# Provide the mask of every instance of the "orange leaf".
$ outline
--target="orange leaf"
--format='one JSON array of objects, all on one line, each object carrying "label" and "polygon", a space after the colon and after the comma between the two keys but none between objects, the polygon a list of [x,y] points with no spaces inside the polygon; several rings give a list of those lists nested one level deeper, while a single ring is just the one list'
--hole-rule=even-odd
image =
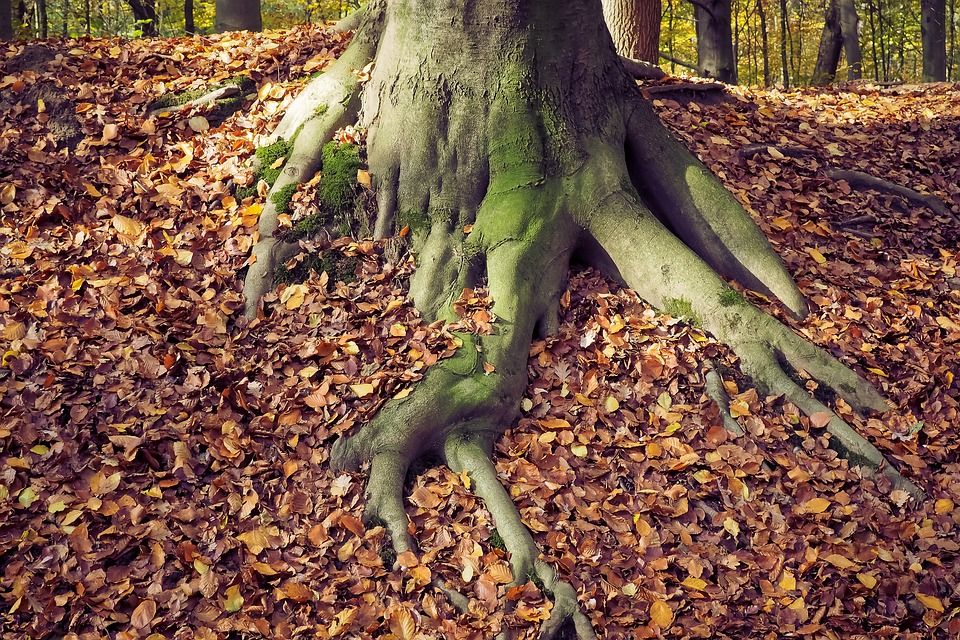
[{"label": "orange leaf", "polygon": [[131,624],[136,628],[143,628],[150,624],[154,618],[157,610],[157,605],[155,601],[148,599],[141,602],[134,610],[131,617]]}]

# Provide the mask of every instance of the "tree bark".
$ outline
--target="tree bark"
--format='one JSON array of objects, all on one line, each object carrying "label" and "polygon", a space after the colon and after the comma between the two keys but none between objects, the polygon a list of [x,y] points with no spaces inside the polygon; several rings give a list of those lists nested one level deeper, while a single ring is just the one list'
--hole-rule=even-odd
[{"label": "tree bark", "polygon": [[763,66],[763,83],[765,87],[771,86],[770,62],[770,58],[768,36],[768,29],[765,10],[763,4],[763,0],[756,0],[756,6],[760,23],[762,60]]},{"label": "tree bark", "polygon": [[834,80],[841,55],[843,42],[841,33],[839,0],[830,0],[827,8],[816,63],[811,81],[814,86],[824,86],[830,84]]},{"label": "tree bark", "polygon": [[922,77],[924,82],[946,81],[946,5],[945,0],[921,0],[921,22],[923,69]]},{"label": "tree bark", "polygon": [[128,3],[133,13],[136,24],[136,28],[144,37],[152,37],[158,35],[158,27],[155,0],[127,0]]},{"label": "tree bark", "polygon": [[37,34],[39,39],[46,39],[48,36],[48,24],[47,5],[46,0],[36,0],[35,11],[36,9],[36,14]]},{"label": "tree bark", "polygon": [[195,33],[194,15],[194,0],[184,0],[184,26],[185,34],[192,35]]},{"label": "tree bark", "polygon": [[62,0],[62,4],[61,6],[62,12],[61,35],[65,39],[68,35],[69,24],[70,4],[70,0]]},{"label": "tree bark", "polygon": [[698,61],[698,74],[732,84],[737,82],[736,60],[734,55],[731,13],[731,0],[698,0],[694,4],[696,26]]},{"label": "tree bark", "polygon": [[262,31],[262,24],[260,0],[216,0],[215,30],[219,32],[244,30],[249,31]]},{"label": "tree bark", "polygon": [[650,62],[656,64],[659,56],[659,48],[661,9],[661,0],[603,0],[603,11],[605,20],[619,54],[625,57]]},{"label": "tree bark", "polygon": [[0,40],[12,40],[14,33],[13,29],[12,8],[11,0],[0,0]]},{"label": "tree bark", "polygon": [[790,82],[788,48],[789,26],[787,0],[780,0],[780,26],[781,32],[780,47],[782,76],[784,88],[790,88]]},{"label": "tree bark", "polygon": [[855,4],[855,0],[838,0],[841,30],[844,52],[848,67],[847,80],[861,79],[862,75],[862,57],[859,40],[860,23]]}]

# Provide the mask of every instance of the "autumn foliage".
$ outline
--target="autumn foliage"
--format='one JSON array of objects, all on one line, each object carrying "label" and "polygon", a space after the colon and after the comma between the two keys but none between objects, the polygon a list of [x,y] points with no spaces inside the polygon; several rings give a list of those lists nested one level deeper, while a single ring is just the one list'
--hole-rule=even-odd
[{"label": "autumn foliage", "polygon": [[[355,282],[324,273],[266,296],[273,314],[252,324],[242,319],[241,272],[251,248],[262,196],[235,197],[235,187],[249,184],[256,137],[267,132],[306,78],[341,52],[345,37],[305,27],[292,32],[148,41],[89,40],[0,49],[0,631],[4,638],[137,638],[302,637],[487,638],[505,623],[532,634],[552,606],[535,585],[506,588],[513,578],[488,516],[461,476],[437,467],[410,478],[408,510],[422,553],[391,558],[384,530],[361,523],[363,476],[332,473],[327,464],[333,437],[356,428],[458,347],[452,327],[423,324],[405,295],[411,263],[390,264],[380,243],[340,238],[328,250],[356,260]],[[737,371],[735,356],[696,327],[658,312],[589,269],[573,277],[562,301],[560,333],[532,345],[522,419],[498,442],[496,467],[545,556],[579,589],[581,605],[602,637],[954,637],[959,634],[960,426],[960,283],[957,227],[951,218],[826,177],[826,167],[861,170],[939,197],[960,209],[960,90],[945,86],[884,89],[853,84],[832,93],[730,90],[724,97],[688,102],[671,93],[650,95],[661,115],[751,210],[816,309],[796,330],[868,376],[897,407],[881,419],[859,420],[841,403],[838,410],[924,487],[930,500],[915,508],[862,479],[828,448],[822,423],[774,397],[761,397]],[[212,86],[239,74],[249,75],[256,88],[218,125],[209,106],[146,117],[164,94]],[[728,408],[749,435],[733,439],[704,392],[702,361],[716,361],[732,401]],[[484,291],[466,291],[458,306],[462,328],[483,332],[490,321]],[[430,583],[438,576],[471,598],[470,613],[460,615]],[[309,187],[294,196],[290,225],[309,208]],[[805,147],[813,153],[789,158],[779,147]],[[758,143],[771,147],[745,158],[739,150]],[[773,314],[778,307],[745,292]]]}]

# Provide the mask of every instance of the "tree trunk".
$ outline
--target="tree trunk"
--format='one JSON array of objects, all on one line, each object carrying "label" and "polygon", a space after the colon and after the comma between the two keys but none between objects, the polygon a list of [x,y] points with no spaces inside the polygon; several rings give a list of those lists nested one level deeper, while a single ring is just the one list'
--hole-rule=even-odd
[{"label": "tree trunk", "polygon": [[697,67],[700,75],[732,84],[737,82],[736,60],[734,55],[731,13],[731,0],[698,0],[694,5],[696,27],[698,60]]},{"label": "tree trunk", "polygon": [[763,71],[763,83],[765,87],[771,86],[770,62],[770,58],[768,36],[768,30],[765,10],[763,4],[763,0],[756,0],[756,6],[760,23]]},{"label": "tree trunk", "polygon": [[[878,450],[788,376],[784,367],[803,370],[858,411],[884,411],[884,399],[863,379],[740,296],[724,278],[781,301],[786,312],[802,318],[808,304],[752,218],[707,168],[668,133],[620,61],[597,2],[550,3],[533,0],[476,0],[467,11],[451,11],[446,0],[374,0],[367,5],[353,41],[341,58],[302,90],[270,137],[291,145],[258,219],[259,237],[245,277],[246,315],[259,321],[250,330],[269,330],[264,312],[276,269],[302,249],[279,234],[282,195],[313,179],[324,160],[322,149],[337,129],[357,122],[368,130],[366,153],[377,201],[376,236],[406,238],[418,265],[409,292],[425,320],[457,320],[456,303],[463,289],[485,285],[492,300],[493,330],[482,333],[458,332],[461,345],[452,356],[434,365],[411,394],[387,402],[374,419],[335,443],[330,461],[337,470],[369,465],[365,519],[384,525],[398,554],[415,548],[404,509],[404,479],[410,465],[423,455],[438,454],[455,472],[468,474],[474,491],[485,503],[504,542],[517,584],[534,578],[556,602],[539,635],[554,639],[563,625],[571,623],[579,639],[595,638],[590,619],[580,611],[576,589],[543,559],[489,459],[495,439],[518,418],[532,337],[553,334],[570,264],[575,255],[629,286],[650,303],[695,322],[737,351],[743,369],[765,393],[780,395],[806,415],[825,414],[830,443],[882,485],[920,493]],[[371,69],[365,83],[355,71]]]},{"label": "tree trunk", "polygon": [[128,3],[133,13],[137,30],[145,37],[152,37],[158,35],[157,13],[156,12],[155,0],[127,0]]},{"label": "tree trunk", "polygon": [[659,46],[661,11],[661,0],[603,0],[603,11],[605,20],[619,54],[629,58],[641,60],[656,64],[659,58]]},{"label": "tree trunk", "polygon": [[61,35],[65,39],[68,35],[70,7],[70,0],[62,0],[62,12]]},{"label": "tree trunk", "polygon": [[848,67],[847,80],[861,79],[862,75],[862,56],[859,41],[859,33],[860,23],[855,4],[855,0],[839,0],[839,12],[844,52]]},{"label": "tree trunk", "polygon": [[194,15],[194,0],[184,0],[184,17],[185,33],[192,36],[195,32]]},{"label": "tree trunk", "polygon": [[830,0],[827,8],[816,63],[811,81],[814,86],[824,86],[832,83],[835,77],[842,50],[843,42],[841,31],[840,18],[839,0]]},{"label": "tree trunk", "polygon": [[0,0],[0,40],[12,40],[14,33],[13,29],[12,8],[11,0]]},{"label": "tree trunk", "polygon": [[38,38],[45,39],[48,37],[48,20],[46,0],[36,0],[36,21]]},{"label": "tree trunk", "polygon": [[946,81],[946,5],[945,0],[921,0],[921,28],[922,38],[923,72],[922,77],[924,82]]},{"label": "tree trunk", "polygon": [[787,0],[780,0],[780,19],[781,35],[780,46],[782,75],[784,88],[790,88],[789,63],[788,52],[787,48],[788,44],[789,28]]},{"label": "tree trunk", "polygon": [[260,0],[216,0],[215,31],[220,32],[244,30],[248,31],[260,31],[262,27],[261,10]]}]

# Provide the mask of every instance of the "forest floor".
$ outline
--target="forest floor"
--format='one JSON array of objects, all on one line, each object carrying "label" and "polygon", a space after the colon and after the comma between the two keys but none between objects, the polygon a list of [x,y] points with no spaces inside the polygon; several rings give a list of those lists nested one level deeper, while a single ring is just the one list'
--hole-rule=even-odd
[{"label": "forest floor", "polygon": [[[422,554],[389,558],[384,531],[361,524],[363,475],[333,474],[326,464],[334,437],[362,423],[456,347],[451,327],[423,325],[405,296],[410,264],[389,265],[374,242],[340,240],[334,250],[358,259],[355,282],[320,275],[267,296],[275,313],[251,325],[242,319],[241,278],[262,203],[255,197],[238,203],[230,182],[248,180],[256,138],[270,129],[308,75],[320,70],[345,44],[342,37],[305,27],[295,31],[185,39],[52,41],[44,46],[0,46],[0,634],[4,638],[489,638],[505,622],[531,636],[551,605],[533,584],[508,590],[509,570],[487,514],[458,475],[437,467],[410,478],[408,510]],[[886,416],[854,422],[930,496],[918,508],[862,479],[827,447],[824,426],[774,397],[758,397],[728,351],[693,326],[653,311],[633,294],[586,270],[571,277],[559,335],[533,344],[522,417],[496,446],[497,468],[545,555],[574,584],[601,637],[809,638],[945,638],[960,635],[960,290],[958,225],[951,217],[825,176],[827,167],[860,170],[938,196],[960,213],[960,86],[875,88],[864,84],[825,91],[732,90],[688,102],[681,94],[651,94],[664,119],[720,176],[754,215],[815,307],[808,320],[791,326],[870,378],[896,406]],[[149,104],[171,91],[208,87],[243,72],[257,84],[239,111],[218,125],[208,107],[147,118]],[[704,392],[703,361],[722,362],[732,412],[749,435],[730,437]],[[459,615],[429,583],[437,575],[471,597],[471,613]],[[463,327],[488,323],[483,291],[463,295]],[[295,197],[293,220],[310,209],[310,186]],[[806,147],[812,154],[790,157],[790,147]],[[770,145],[745,158],[743,147]],[[772,313],[777,307],[748,293]]]}]

